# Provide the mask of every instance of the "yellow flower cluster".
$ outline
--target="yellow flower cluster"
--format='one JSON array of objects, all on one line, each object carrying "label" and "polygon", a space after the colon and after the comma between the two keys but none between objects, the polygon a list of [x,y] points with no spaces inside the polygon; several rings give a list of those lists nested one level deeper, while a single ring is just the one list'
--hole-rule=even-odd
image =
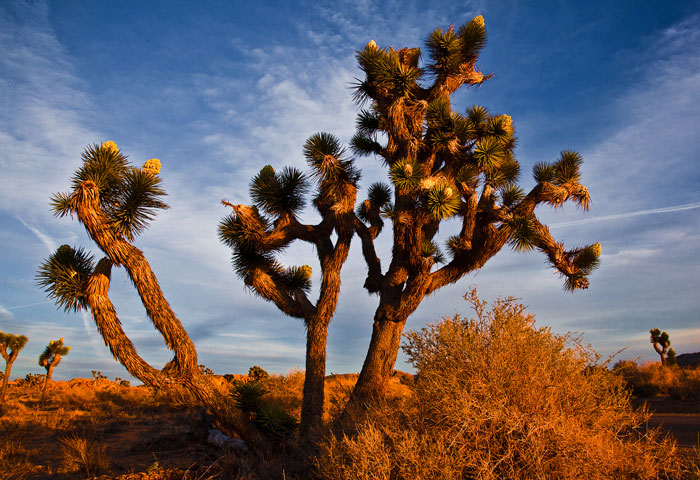
[{"label": "yellow flower cluster", "polygon": [[477,24],[483,28],[484,26],[484,21],[483,16],[479,15],[479,16],[473,18],[472,21],[473,22]]},{"label": "yellow flower cluster", "polygon": [[368,50],[369,49],[376,50],[378,49],[378,46],[374,40],[370,40],[367,45]]},{"label": "yellow flower cluster", "polygon": [[411,176],[413,173],[413,169],[411,165],[409,164],[405,164],[403,168],[404,174],[407,176]]},{"label": "yellow flower cluster", "polygon": [[312,267],[308,266],[310,265],[305,265],[300,268],[300,269],[304,274],[307,278],[311,278],[312,274]]},{"label": "yellow flower cluster", "polygon": [[599,257],[600,256],[602,252],[602,248],[600,243],[598,242],[596,242],[596,243],[592,245],[593,253],[594,251],[595,255]]},{"label": "yellow flower cluster", "polygon": [[151,158],[142,165],[142,171],[146,173],[154,176],[160,173],[161,167],[161,163],[159,159],[155,158]]},{"label": "yellow flower cluster", "polygon": [[107,150],[117,152],[119,150],[117,146],[114,142],[110,140],[102,143],[101,148]]}]

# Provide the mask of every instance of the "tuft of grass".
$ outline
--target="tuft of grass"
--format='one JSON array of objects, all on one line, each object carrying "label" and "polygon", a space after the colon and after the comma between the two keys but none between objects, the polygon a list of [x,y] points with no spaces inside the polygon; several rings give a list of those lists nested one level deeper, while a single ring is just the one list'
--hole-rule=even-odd
[{"label": "tuft of grass", "polygon": [[95,475],[107,470],[110,466],[106,454],[107,445],[84,435],[72,434],[59,439],[62,445],[61,449],[62,453],[63,465],[68,472],[83,472],[89,475]]}]

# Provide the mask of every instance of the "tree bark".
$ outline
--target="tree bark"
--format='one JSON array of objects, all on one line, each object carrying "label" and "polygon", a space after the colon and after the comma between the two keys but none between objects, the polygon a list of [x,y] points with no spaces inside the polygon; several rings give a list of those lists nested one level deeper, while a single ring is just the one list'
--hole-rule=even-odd
[{"label": "tree bark", "polygon": [[44,404],[46,399],[53,370],[56,364],[60,363],[60,356],[57,355],[58,359],[54,362],[49,365],[47,369],[47,372],[40,402],[41,406]]},{"label": "tree bark", "polygon": [[321,426],[323,417],[326,357],[326,349],[328,325],[329,318],[318,321],[314,321],[310,323],[307,330],[306,363],[304,386],[304,391],[301,414],[301,434],[305,435]]},{"label": "tree bark", "polygon": [[380,398],[384,395],[396,361],[403,331],[407,318],[403,318],[394,321],[386,319],[374,321],[371,340],[365,360],[356,385],[354,389],[348,405],[349,410],[364,408],[367,404]]},{"label": "tree bark", "polygon": [[2,392],[0,394],[0,402],[4,402],[8,385],[9,378],[11,371],[13,362],[8,361],[4,375],[2,388]]}]

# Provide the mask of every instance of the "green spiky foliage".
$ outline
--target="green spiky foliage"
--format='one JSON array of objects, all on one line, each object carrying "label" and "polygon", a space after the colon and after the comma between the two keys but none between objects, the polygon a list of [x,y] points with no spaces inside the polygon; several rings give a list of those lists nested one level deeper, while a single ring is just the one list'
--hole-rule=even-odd
[{"label": "green spiky foliage", "polygon": [[669,334],[665,331],[664,332],[657,328],[650,330],[650,340],[655,350],[660,357],[662,365],[666,366],[675,364],[675,359],[676,355],[674,350],[672,355],[673,363],[669,362],[669,357],[670,359],[672,349],[669,350],[671,343]]},{"label": "green spiky foliage", "polygon": [[[598,244],[566,250],[534,215],[537,205],[547,204],[557,208],[569,200],[585,210],[590,202],[588,191],[580,182],[581,155],[565,149],[554,162],[536,164],[534,171],[536,186],[526,194],[518,184],[520,165],[514,155],[516,140],[513,122],[508,115],[491,113],[484,107],[473,104],[460,113],[451,104],[451,95],[464,86],[478,86],[490,78],[475,67],[479,53],[487,42],[483,18],[479,16],[458,28],[436,29],[427,37],[425,53],[417,48],[380,48],[373,40],[357,53],[357,61],[365,76],[355,86],[354,98],[363,108],[359,114],[351,146],[356,155],[374,155],[387,167],[391,185],[382,186],[381,207],[371,197],[358,207],[356,232],[361,239],[368,272],[364,288],[380,297],[370,348],[352,400],[356,406],[366,401],[368,396],[380,395],[393,367],[404,322],[426,296],[478,269],[507,244],[520,253],[537,250],[545,254],[553,268],[564,277],[564,289],[573,290],[588,288],[588,276],[598,266],[601,250]],[[384,270],[375,252],[374,241],[379,231],[378,215],[393,223],[392,258]],[[459,234],[447,239],[445,254],[438,248],[440,225],[449,218],[461,225]]]},{"label": "green spiky foliage", "polygon": [[50,298],[55,299],[57,305],[67,311],[77,311],[87,308],[86,297],[87,285],[94,266],[93,257],[79,246],[76,250],[68,245],[62,245],[41,264],[36,275],[38,285],[44,289]]},{"label": "green spiky foliage", "polygon": [[[354,234],[356,193],[360,175],[347,151],[335,136],[322,132],[310,136],[302,148],[309,170],[308,175],[289,167],[277,171],[270,165],[263,167],[250,183],[250,197],[253,205],[236,205],[223,200],[223,204],[232,208],[232,213],[224,218],[219,225],[219,239],[232,249],[232,261],[235,272],[252,291],[264,299],[273,303],[286,315],[303,320],[307,329],[307,347],[306,370],[302,411],[302,431],[306,432],[322,421],[323,407],[327,329],[336,307],[340,288],[340,271],[347,258],[351,239]],[[278,255],[295,241],[306,242],[315,248],[321,270],[318,300],[314,303],[308,297],[311,290],[312,268],[307,265],[283,265]],[[384,186],[377,184],[370,189],[370,199],[358,208],[358,215],[366,221],[381,224],[379,209],[386,203],[390,193]],[[299,218],[312,182],[316,193],[310,201],[321,218],[317,225],[303,224]],[[359,126],[364,132],[374,128],[368,113],[368,123]]]},{"label": "green spiky foliage", "polygon": [[[130,241],[143,232],[154,218],[158,210],[167,209],[168,205],[162,199],[166,194],[160,185],[162,180],[146,167],[138,168],[130,165],[127,159],[116,146],[106,145],[100,146],[95,144],[86,148],[81,155],[83,163],[73,176],[71,182],[73,192],[86,182],[93,182],[99,192],[99,203],[102,211],[113,228]],[[75,200],[70,194],[58,193],[52,197],[51,202],[55,215],[62,217],[76,212]]]},{"label": "green spiky foliage", "polygon": [[61,362],[62,357],[66,356],[72,348],[64,344],[63,337],[62,336],[59,340],[51,340],[39,357],[38,364],[46,369],[46,375],[41,400],[41,405],[46,401],[49,386],[54,368]]},{"label": "green spiky foliage", "polygon": [[0,402],[4,402],[13,363],[16,359],[19,353],[24,347],[29,339],[26,336],[7,333],[0,331],[0,353],[5,361],[6,365],[4,373],[2,377],[2,389],[0,392]]},{"label": "green spiky foliage", "polygon": [[265,432],[274,439],[279,440],[286,438],[298,427],[298,422],[296,418],[290,414],[277,404],[263,397],[269,392],[260,380],[256,380],[252,378],[246,381],[235,381],[231,391],[231,395],[238,407],[252,417],[253,421]]}]

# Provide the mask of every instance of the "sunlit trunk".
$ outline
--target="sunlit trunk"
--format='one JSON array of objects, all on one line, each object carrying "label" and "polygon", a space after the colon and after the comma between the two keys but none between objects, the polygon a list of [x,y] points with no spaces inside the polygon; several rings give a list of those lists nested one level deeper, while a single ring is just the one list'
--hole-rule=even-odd
[{"label": "sunlit trunk", "polygon": [[396,361],[403,331],[407,318],[392,320],[387,319],[381,320],[375,320],[370,345],[361,371],[348,406],[348,410],[363,408],[369,403],[384,396],[390,378]]},{"label": "sunlit trunk", "polygon": [[324,390],[328,320],[313,321],[307,328],[306,366],[301,415],[301,434],[305,435],[322,424],[324,400]]},{"label": "sunlit trunk", "polygon": [[2,392],[0,392],[0,402],[4,402],[8,385],[8,383],[12,367],[12,362],[8,361],[6,365],[6,369],[4,375],[2,388]]}]

